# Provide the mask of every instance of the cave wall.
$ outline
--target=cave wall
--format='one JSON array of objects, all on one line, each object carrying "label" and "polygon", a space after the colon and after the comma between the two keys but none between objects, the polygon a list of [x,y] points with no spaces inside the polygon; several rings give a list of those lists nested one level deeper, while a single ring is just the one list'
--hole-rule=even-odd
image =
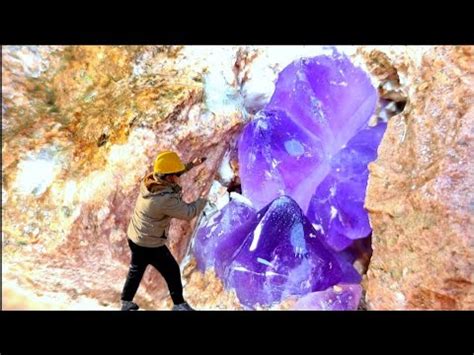
[{"label": "cave wall", "polygon": [[394,66],[404,77],[404,90],[408,100],[404,112],[391,118],[379,151],[378,159],[369,166],[370,172],[366,203],[373,229],[372,255],[366,281],[366,301],[369,309],[474,309],[474,230],[473,208],[474,164],[472,160],[474,119],[474,47],[470,46],[438,47],[426,51],[418,62],[409,57],[393,54],[388,57]]}]

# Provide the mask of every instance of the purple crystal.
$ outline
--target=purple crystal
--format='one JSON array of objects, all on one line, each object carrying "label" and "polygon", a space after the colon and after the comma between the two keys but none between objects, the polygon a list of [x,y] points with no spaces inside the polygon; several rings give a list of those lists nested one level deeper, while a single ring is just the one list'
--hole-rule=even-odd
[{"label": "purple crystal", "polygon": [[198,231],[196,235],[193,250],[197,263],[198,269],[202,271],[213,266],[219,278],[223,278],[225,269],[232,260],[232,256],[237,249],[241,246],[246,236],[254,229],[258,222],[255,209],[240,201],[235,200],[231,200],[223,209],[216,214],[202,227]]},{"label": "purple crystal", "polygon": [[368,77],[361,69],[354,67],[347,57],[334,52],[332,56],[322,56],[294,61],[280,73],[272,99],[265,109],[246,126],[239,142],[239,157],[240,175],[244,194],[259,208],[281,195],[290,195],[306,212],[312,195],[318,186],[330,172],[332,158],[359,131],[365,127],[374,110],[377,98],[377,94]]},{"label": "purple crystal", "polygon": [[343,276],[339,262],[333,254],[316,235],[313,228],[296,202],[291,198],[284,196],[273,201],[257,214],[258,224],[252,234],[248,235],[239,251],[235,253],[233,261],[226,270],[226,287],[234,288],[241,303],[252,308],[255,304],[270,305],[290,295],[302,295],[312,292],[325,289],[341,281]]},{"label": "purple crystal", "polygon": [[262,111],[246,126],[240,138],[239,155],[240,176],[244,195],[249,198],[257,209],[262,208],[276,198],[282,195],[291,195],[299,204],[303,199],[306,194],[308,201],[315,189],[314,182],[322,179],[322,170],[315,168],[324,164],[323,150],[322,145],[303,128],[294,123],[284,111]]},{"label": "purple crystal", "polygon": [[338,284],[323,291],[311,293],[299,299],[293,307],[296,310],[357,310],[360,300],[362,292],[361,286],[356,284]]},{"label": "purple crystal", "polygon": [[378,96],[368,77],[362,70],[353,66],[348,58],[335,52],[330,56],[323,56],[295,61],[281,72],[271,101],[244,129],[239,141],[239,166],[243,193],[260,210],[257,214],[248,206],[232,202],[198,233],[194,249],[200,270],[213,266],[227,288],[235,289],[240,302],[249,307],[274,304],[290,296],[300,296],[299,306],[314,309],[356,309],[361,293],[360,285],[361,277],[352,265],[357,256],[347,248],[356,239],[366,237],[371,231],[364,205],[368,173],[367,164],[376,158],[376,151],[385,129],[385,123],[372,128],[367,127]]},{"label": "purple crystal", "polygon": [[356,68],[346,56],[334,51],[331,56],[320,56],[312,58],[306,58],[293,62],[280,73],[274,94],[266,109],[280,109],[286,111],[296,123],[305,128],[325,143],[325,152],[329,156],[336,152],[362,127],[366,124],[374,111],[377,99],[376,91],[366,73],[361,68]]},{"label": "purple crystal", "polygon": [[346,248],[356,239],[367,237],[371,231],[367,212],[364,208],[365,195],[368,177],[368,163],[376,159],[377,153],[377,148],[381,140],[386,127],[386,123],[379,123],[376,127],[363,129],[349,141],[347,145],[332,158],[330,172],[317,188],[310,202],[307,215],[318,233],[324,237],[326,242],[335,250],[342,250]]},{"label": "purple crystal", "polygon": [[342,276],[340,282],[343,283],[348,283],[353,284],[360,283],[362,279],[361,275],[357,271],[353,266],[355,259],[349,254],[343,253],[335,253],[336,258],[338,261],[342,272]]}]

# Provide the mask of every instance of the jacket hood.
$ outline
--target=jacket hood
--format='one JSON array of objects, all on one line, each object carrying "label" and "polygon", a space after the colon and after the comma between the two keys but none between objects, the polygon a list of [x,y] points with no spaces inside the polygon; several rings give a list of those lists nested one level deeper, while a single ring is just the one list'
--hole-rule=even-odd
[{"label": "jacket hood", "polygon": [[163,193],[163,192],[168,193],[178,193],[181,191],[181,187],[177,184],[173,184],[164,180],[154,177],[153,173],[148,173],[142,181],[140,188],[140,192],[143,198],[147,198]]}]

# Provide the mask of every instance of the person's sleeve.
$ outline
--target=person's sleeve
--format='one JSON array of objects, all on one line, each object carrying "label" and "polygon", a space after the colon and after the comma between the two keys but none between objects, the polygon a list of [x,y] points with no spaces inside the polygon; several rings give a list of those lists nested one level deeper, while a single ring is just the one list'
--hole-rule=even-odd
[{"label": "person's sleeve", "polygon": [[191,162],[189,162],[185,164],[185,172],[187,172],[193,168],[194,166],[195,165]]},{"label": "person's sleeve", "polygon": [[169,198],[164,201],[161,207],[163,213],[171,217],[186,220],[190,220],[197,216],[204,208],[207,201],[204,199],[199,198],[199,199],[189,204],[183,201],[179,198],[174,196]]}]

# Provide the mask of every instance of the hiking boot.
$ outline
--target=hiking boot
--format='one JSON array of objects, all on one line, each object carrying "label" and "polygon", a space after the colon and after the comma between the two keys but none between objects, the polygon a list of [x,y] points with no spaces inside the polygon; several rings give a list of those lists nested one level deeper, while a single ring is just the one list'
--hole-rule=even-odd
[{"label": "hiking boot", "polygon": [[122,306],[121,311],[137,311],[139,308],[139,306],[135,303],[131,301],[122,301]]},{"label": "hiking boot", "polygon": [[194,311],[194,309],[186,302],[176,305],[174,305],[172,309],[174,311]]}]

